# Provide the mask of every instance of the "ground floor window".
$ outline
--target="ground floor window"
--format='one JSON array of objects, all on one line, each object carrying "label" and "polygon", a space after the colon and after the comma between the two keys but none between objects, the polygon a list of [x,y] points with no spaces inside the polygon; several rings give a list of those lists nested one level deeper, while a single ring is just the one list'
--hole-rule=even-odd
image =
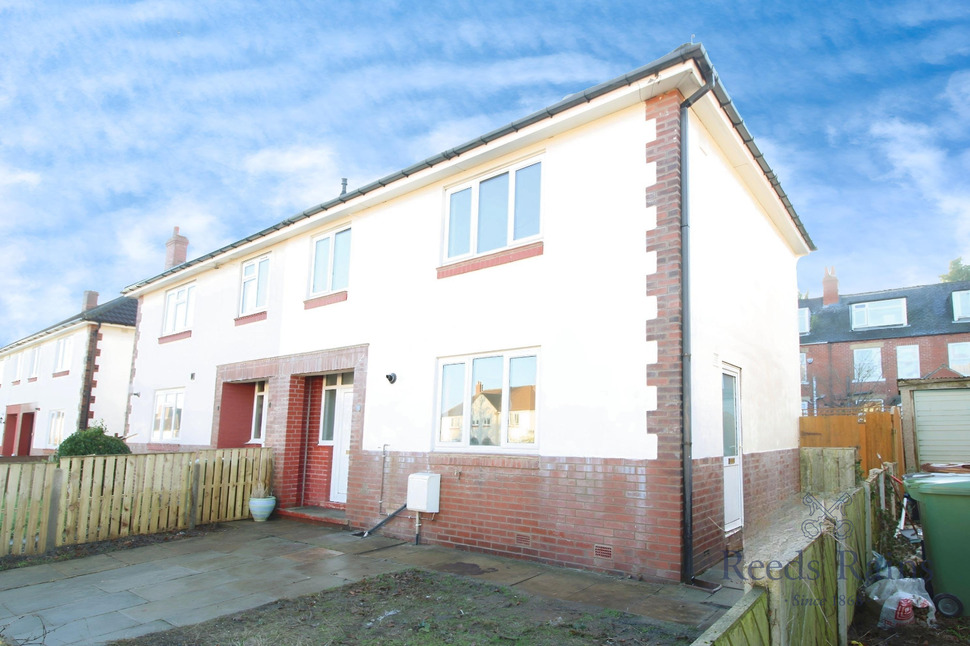
[{"label": "ground floor window", "polygon": [[64,431],[65,415],[64,411],[51,411],[49,416],[48,439],[48,446],[55,447],[60,445],[64,438]]},{"label": "ground floor window", "polygon": [[255,383],[255,387],[251,433],[251,441],[256,442],[262,442],[265,435],[266,421],[266,410],[267,394],[266,381],[260,381]]},{"label": "ground floor window", "polygon": [[152,429],[151,440],[156,442],[178,440],[181,426],[184,396],[184,389],[158,390],[155,395],[154,414],[154,420]]},{"label": "ground floor window", "polygon": [[440,448],[473,447],[534,448],[537,442],[536,407],[537,376],[537,350],[492,353],[439,360],[439,413],[436,443]]},{"label": "ground floor window", "polygon": [[354,384],[354,373],[351,371],[338,374],[330,374],[324,376],[323,406],[319,439],[320,444],[331,444],[334,440],[334,430],[337,423],[338,391],[345,390]]}]

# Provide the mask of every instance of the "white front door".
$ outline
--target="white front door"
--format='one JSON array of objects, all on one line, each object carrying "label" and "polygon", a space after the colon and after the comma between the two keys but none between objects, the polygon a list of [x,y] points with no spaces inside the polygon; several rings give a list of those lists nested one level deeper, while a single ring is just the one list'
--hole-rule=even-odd
[{"label": "white front door", "polygon": [[724,513],[725,531],[731,531],[743,525],[743,485],[740,406],[739,379],[739,372],[726,369],[722,375],[723,460],[724,498]]},{"label": "white front door", "polygon": [[353,409],[353,388],[339,388],[336,392],[333,444],[333,452],[331,474],[331,488],[330,497],[331,501],[345,503],[347,499],[349,467],[349,445],[351,421]]}]

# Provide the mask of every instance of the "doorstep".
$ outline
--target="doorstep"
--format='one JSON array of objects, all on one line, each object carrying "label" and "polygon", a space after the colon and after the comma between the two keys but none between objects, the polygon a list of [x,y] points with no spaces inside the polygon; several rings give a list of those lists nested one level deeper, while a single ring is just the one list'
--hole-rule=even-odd
[{"label": "doorstep", "polygon": [[276,514],[281,517],[332,525],[343,527],[349,526],[345,509],[336,509],[314,506],[305,506],[283,509],[277,509]]}]

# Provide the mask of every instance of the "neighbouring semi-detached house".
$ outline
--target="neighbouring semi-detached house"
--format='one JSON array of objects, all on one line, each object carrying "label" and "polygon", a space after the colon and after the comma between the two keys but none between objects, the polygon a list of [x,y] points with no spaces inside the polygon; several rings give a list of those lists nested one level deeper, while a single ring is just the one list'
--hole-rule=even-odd
[{"label": "neighbouring semi-detached house", "polygon": [[98,292],[84,292],[83,310],[78,314],[0,349],[0,410],[3,416],[2,456],[44,455],[53,452],[65,437],[93,422],[103,422],[109,433],[123,434],[132,355],[134,345],[137,299],[122,297],[98,306]]},{"label": "neighbouring semi-detached house", "polygon": [[896,380],[970,376],[970,281],[950,282],[856,294],[840,294],[834,268],[825,270],[822,297],[799,300],[799,327],[801,343],[801,374],[803,409],[810,414],[829,407],[880,407],[900,404],[900,392]]},{"label": "neighbouring semi-detached house", "polygon": [[[673,580],[688,576],[719,558],[728,540],[798,488],[798,348],[795,263],[813,244],[729,99],[700,45],[686,45],[651,64],[575,95],[526,117],[125,289],[141,302],[133,374],[128,431],[149,450],[262,445],[276,449],[275,491],[282,509],[320,507],[343,510],[351,527],[368,529],[405,503],[408,475],[419,471],[440,474],[440,512],[420,516],[422,541],[573,566]],[[401,537],[414,537],[415,520],[403,512],[380,530]]]}]

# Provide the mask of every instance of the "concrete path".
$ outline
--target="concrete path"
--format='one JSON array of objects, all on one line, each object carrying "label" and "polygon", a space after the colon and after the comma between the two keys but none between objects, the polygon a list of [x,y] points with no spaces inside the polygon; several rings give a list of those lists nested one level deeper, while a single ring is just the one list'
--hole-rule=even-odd
[{"label": "concrete path", "polygon": [[289,597],[295,597],[336,587],[374,575],[416,567],[449,572],[513,587],[531,593],[624,611],[676,625],[707,628],[740,597],[741,591],[727,587],[714,594],[688,586],[652,584],[587,572],[433,546],[419,546],[376,535],[361,539],[341,529],[283,519],[260,523],[245,521],[222,524],[223,529],[206,535],[73,560],[0,572],[0,628],[4,636],[28,643],[58,646],[65,644],[94,644],[197,623]]}]

